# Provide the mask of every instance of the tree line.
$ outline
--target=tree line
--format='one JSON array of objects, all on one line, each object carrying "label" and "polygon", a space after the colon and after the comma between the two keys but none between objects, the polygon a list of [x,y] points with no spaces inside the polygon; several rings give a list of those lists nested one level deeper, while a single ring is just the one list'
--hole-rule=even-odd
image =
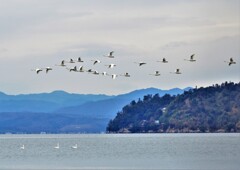
[{"label": "tree line", "polygon": [[106,131],[110,133],[176,133],[207,132],[240,132],[240,83],[226,82],[220,84],[215,84],[208,87],[194,88],[187,91],[180,95],[172,95],[166,94],[160,97],[159,94],[151,95],[145,95],[142,99],[134,100],[124,107],[117,114],[115,118],[109,122]]}]

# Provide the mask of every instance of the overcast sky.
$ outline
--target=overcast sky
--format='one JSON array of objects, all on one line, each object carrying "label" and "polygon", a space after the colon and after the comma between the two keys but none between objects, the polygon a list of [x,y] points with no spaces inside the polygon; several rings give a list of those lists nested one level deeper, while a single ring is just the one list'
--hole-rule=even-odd
[{"label": "overcast sky", "polygon": [[[152,87],[163,89],[168,89],[176,87],[182,88],[190,86],[206,86],[227,81],[240,82],[240,0],[234,0],[152,0],[50,0],[0,0],[0,59],[1,63],[0,72],[0,91],[9,94],[19,94],[49,92],[56,90],[63,90],[71,93],[96,94],[117,94],[126,93],[138,89]],[[70,67],[83,65],[85,69],[93,69],[101,72],[105,71],[111,74],[122,74],[129,71],[130,78],[118,76],[114,81],[110,76],[105,77],[84,73],[69,72],[66,68],[55,66],[63,60],[76,59],[82,57],[83,63],[66,64]],[[54,68],[47,74],[41,71],[38,75],[30,69],[48,67]],[[195,54],[196,62],[188,62],[183,60],[189,58],[191,54]],[[115,58],[111,59],[103,56],[113,50]],[[227,62],[232,57],[238,64],[228,66]],[[182,71],[181,75],[170,74],[169,72],[174,72],[177,67]],[[113,63],[117,64],[115,68],[109,69],[104,65]],[[100,59],[102,62],[93,66],[91,60]],[[164,64],[159,62],[164,56],[170,63]],[[148,64],[139,67],[135,62],[143,61]],[[156,77],[148,74],[153,74],[158,70],[162,76]]]}]

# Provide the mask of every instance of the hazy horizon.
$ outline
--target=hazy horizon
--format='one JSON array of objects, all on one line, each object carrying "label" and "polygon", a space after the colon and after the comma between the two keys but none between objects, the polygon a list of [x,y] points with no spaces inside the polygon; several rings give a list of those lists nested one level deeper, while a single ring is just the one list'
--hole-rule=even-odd
[{"label": "hazy horizon", "polygon": [[57,89],[53,91],[42,92],[32,93],[23,93],[13,94],[5,93],[5,92],[0,90],[0,93],[4,93],[6,95],[14,95],[12,96],[19,95],[25,95],[40,94],[46,93],[49,94],[55,92],[63,92],[71,94],[87,95],[100,95],[115,96],[126,94],[136,91],[141,90],[154,89],[162,90],[166,91],[175,89],[179,89],[183,90],[189,88],[193,88],[195,87],[191,87],[179,88],[178,87],[167,89],[163,89],[152,87],[148,87],[146,88],[141,88],[130,91],[127,91],[123,93],[115,94],[107,94],[101,93],[97,94],[89,93],[74,93],[63,90]]}]

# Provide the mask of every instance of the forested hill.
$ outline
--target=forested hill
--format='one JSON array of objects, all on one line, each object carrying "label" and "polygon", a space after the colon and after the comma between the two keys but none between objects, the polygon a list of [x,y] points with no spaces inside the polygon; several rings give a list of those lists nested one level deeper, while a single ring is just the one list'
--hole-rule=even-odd
[{"label": "forested hill", "polygon": [[122,109],[122,111],[117,113],[117,115],[114,119],[110,121],[107,128],[107,132],[112,133],[134,133],[165,132],[169,133],[184,132],[240,132],[240,83],[225,82],[220,85],[217,84],[206,88],[197,88],[186,91],[182,95],[172,96],[167,94],[161,97],[158,94],[154,95],[147,95],[141,100],[133,101]]}]

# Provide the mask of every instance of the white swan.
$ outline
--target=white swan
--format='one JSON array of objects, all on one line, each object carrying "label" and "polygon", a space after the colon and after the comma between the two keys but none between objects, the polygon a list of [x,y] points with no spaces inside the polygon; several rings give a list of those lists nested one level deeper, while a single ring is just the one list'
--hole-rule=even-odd
[{"label": "white swan", "polygon": [[119,76],[130,77],[130,74],[127,72],[122,75]]},{"label": "white swan", "polygon": [[22,150],[26,149],[25,148],[25,146],[23,145],[19,148]]},{"label": "white swan", "polygon": [[104,76],[107,76],[108,74],[108,73],[104,71],[105,72],[102,72],[103,77]]},{"label": "white swan", "polygon": [[158,61],[156,62],[168,63],[168,61],[164,58],[163,57],[162,61]]},{"label": "white swan", "polygon": [[110,58],[114,58],[113,54],[114,52],[115,51],[111,51],[107,56],[104,56]]},{"label": "white swan", "polygon": [[72,67],[74,68],[65,68],[67,69],[71,72],[72,71],[77,72],[77,66]]},{"label": "white swan", "polygon": [[60,147],[59,143],[58,142],[56,146],[54,146],[55,149],[59,149]]},{"label": "white swan", "polygon": [[115,74],[111,74],[113,75],[109,75],[113,78],[111,79],[117,79],[115,78],[119,75]]},{"label": "white swan", "polygon": [[73,59],[71,57],[70,60],[69,59],[68,63],[75,63]]},{"label": "white swan", "polygon": [[47,68],[42,68],[46,70],[46,74],[47,73],[51,70],[54,70],[50,67],[45,67]]},{"label": "white swan", "polygon": [[95,75],[99,75],[99,72],[97,71],[93,71],[94,76]]},{"label": "white swan", "polygon": [[230,58],[230,60],[228,61],[224,61],[227,62],[229,66],[232,64],[236,64],[236,62],[232,59],[234,58]]},{"label": "white swan", "polygon": [[147,64],[144,62],[133,62],[139,65],[140,66]]},{"label": "white swan", "polygon": [[171,72],[169,73],[178,74],[182,74],[180,71],[180,69],[176,69],[175,72]]},{"label": "white swan", "polygon": [[33,71],[34,71],[38,74],[42,71],[44,71],[42,69],[38,68],[30,70]]},{"label": "white swan", "polygon": [[116,66],[116,64],[110,64],[108,65],[104,65],[107,66],[108,68],[112,68]]},{"label": "white swan", "polygon": [[98,63],[102,63],[101,62],[100,60],[92,60],[90,61],[94,61],[93,64],[94,65]]},{"label": "white swan", "polygon": [[72,149],[77,149],[78,147],[76,143],[75,145],[71,146]]},{"label": "white swan", "polygon": [[65,67],[66,65],[65,64],[65,60],[62,60],[60,64],[61,65],[57,65],[57,64],[54,66],[60,66]]},{"label": "white swan", "polygon": [[159,76],[162,75],[158,72],[160,71],[155,71],[155,74],[148,74],[150,75]]},{"label": "white swan", "polygon": [[90,69],[88,69],[87,72],[90,73],[94,72],[94,70]]},{"label": "white swan", "polygon": [[84,72],[83,66],[80,66],[78,72]]},{"label": "white swan", "polygon": [[82,57],[78,57],[77,63],[78,62],[85,62],[80,58]]},{"label": "white swan", "polygon": [[192,54],[190,57],[190,59],[184,59],[184,60],[192,62],[193,62],[197,61],[194,59],[195,54]]}]

